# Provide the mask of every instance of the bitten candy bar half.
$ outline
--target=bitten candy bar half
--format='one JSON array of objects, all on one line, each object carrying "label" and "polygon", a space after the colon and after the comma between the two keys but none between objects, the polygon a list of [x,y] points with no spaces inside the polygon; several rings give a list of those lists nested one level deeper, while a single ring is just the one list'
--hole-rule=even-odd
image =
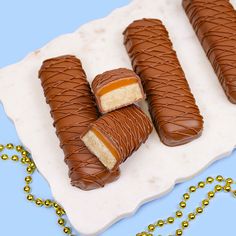
[{"label": "bitten candy bar half", "polygon": [[152,125],[149,119],[144,112],[135,105],[129,105],[131,106],[124,107],[106,114],[102,116],[97,120],[91,124],[87,131],[81,137],[83,141],[90,151],[95,154],[102,163],[110,170],[114,170],[123,162],[135,151],[145,142],[152,130]]},{"label": "bitten candy bar half", "polygon": [[124,33],[124,43],[131,59],[134,71],[139,75],[142,81],[145,93],[146,93],[150,111],[154,125],[163,143],[169,146],[175,146],[187,143],[200,136],[203,128],[203,120],[194,98],[191,92],[183,71],[177,58],[176,52],[174,50],[167,31],[162,22],[156,19],[143,19],[132,22],[127,28]]},{"label": "bitten candy bar half", "polygon": [[206,54],[212,65],[226,94],[228,98],[232,103],[236,103],[236,33],[236,12],[232,5],[230,4],[229,0],[183,0],[183,6],[190,21]]},{"label": "bitten candy bar half", "polygon": [[81,64],[80,60],[73,56],[69,55],[53,58],[44,61],[39,73],[39,75],[46,99],[46,102],[50,105],[51,111],[51,115],[54,120],[54,125],[56,129],[56,133],[60,141],[60,145],[64,152],[65,156],[65,161],[69,167],[70,172],[69,173],[72,185],[76,186],[84,190],[89,190],[101,187],[115,180],[119,177],[119,170],[110,173],[101,163],[86,147],[80,138],[80,135],[88,128],[89,124],[97,119],[99,114],[98,114],[94,98],[91,92],[89,84],[86,79],[86,76]]},{"label": "bitten candy bar half", "polygon": [[92,87],[97,103],[100,112],[104,113],[126,106],[145,98],[140,78],[136,74],[136,73],[131,70],[124,68],[120,68],[118,69],[110,70],[96,76],[92,83]]}]

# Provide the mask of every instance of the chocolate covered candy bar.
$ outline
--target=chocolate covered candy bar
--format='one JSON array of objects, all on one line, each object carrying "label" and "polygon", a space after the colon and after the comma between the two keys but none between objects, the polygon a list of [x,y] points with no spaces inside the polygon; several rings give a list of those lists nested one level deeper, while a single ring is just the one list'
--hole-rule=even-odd
[{"label": "chocolate covered candy bar", "polygon": [[228,0],[183,0],[183,6],[190,21],[204,49],[206,54],[212,65],[227,96],[232,103],[236,103],[236,34],[235,36],[236,28],[236,12],[233,7]]},{"label": "chocolate covered candy bar", "polygon": [[149,105],[149,109],[151,114],[154,125],[163,143],[170,146],[174,146],[184,144],[196,138],[201,134],[203,127],[203,120],[189,87],[183,71],[177,58],[176,52],[173,49],[172,44],[169,38],[168,33],[161,21],[154,19],[143,19],[132,22],[127,28],[124,33],[124,43],[131,59],[134,71],[139,75],[142,81]]},{"label": "chocolate covered candy bar", "polygon": [[83,141],[90,151],[95,154],[98,158],[103,164],[107,169],[112,170],[117,169],[119,165],[123,162],[135,151],[145,142],[152,130],[152,126],[149,119],[141,109],[134,105],[130,105],[111,112],[104,115],[90,125],[87,131],[81,137]]},{"label": "chocolate covered candy bar", "polygon": [[126,106],[145,98],[140,78],[131,70],[124,68],[119,68],[121,69],[116,69],[108,71],[96,76],[92,83],[92,87],[100,112],[104,113]]},{"label": "chocolate covered candy bar", "polygon": [[68,55],[45,60],[39,72],[39,75],[46,99],[46,102],[50,105],[51,111],[51,115],[54,120],[53,124],[56,129],[56,133],[60,141],[60,145],[64,152],[65,156],[65,161],[69,167],[69,177],[70,175],[72,185],[76,186],[84,190],[89,190],[101,187],[117,179],[119,175],[119,169],[114,172],[109,172],[102,164],[86,147],[80,138],[80,135],[88,128],[89,124],[98,118],[98,114],[94,98],[91,92],[89,84],[86,79],[86,76],[81,64],[80,60],[73,56]]}]

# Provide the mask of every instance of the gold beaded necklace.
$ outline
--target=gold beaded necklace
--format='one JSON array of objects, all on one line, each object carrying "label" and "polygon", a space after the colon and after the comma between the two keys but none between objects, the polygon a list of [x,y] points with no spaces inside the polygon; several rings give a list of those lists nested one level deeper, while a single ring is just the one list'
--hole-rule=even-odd
[{"label": "gold beaded necklace", "polygon": [[[212,185],[216,181],[213,190],[207,193],[207,198],[202,201],[200,206],[196,208],[195,212],[189,213],[187,218],[181,222],[181,227],[175,231],[175,233],[168,236],[182,236],[185,229],[189,227],[191,221],[192,221],[199,215],[203,213],[204,209],[208,206],[210,202],[216,195],[218,193],[223,191],[227,193],[231,193],[236,198],[236,190],[232,190],[232,185],[236,183],[232,178],[225,178],[219,175],[215,178],[211,177],[207,177],[205,181],[199,182],[197,186],[193,186],[189,187],[188,192],[184,193],[182,200],[179,204],[179,206],[174,216],[171,216],[166,219],[162,219],[158,220],[154,223],[149,225],[145,231],[136,234],[136,236],[154,236],[154,232],[157,228],[161,228],[169,224],[173,224],[177,218],[183,218],[183,209],[185,209],[187,205],[187,201],[190,199],[191,195],[199,189],[203,189],[207,185]],[[16,150],[21,156],[20,160],[18,155],[12,155],[11,158],[6,154],[1,154],[1,159],[5,161],[10,159],[15,162],[19,162],[27,166],[26,171],[28,175],[25,178],[25,182],[24,191],[26,195],[27,200],[34,203],[40,207],[53,208],[55,212],[58,217],[58,223],[62,228],[64,233],[70,236],[75,236],[72,232],[71,227],[66,226],[66,219],[62,217],[66,215],[65,211],[56,201],[48,199],[44,200],[40,198],[34,196],[31,192],[32,190],[30,186],[32,182],[32,176],[36,169],[36,165],[30,157],[30,153],[26,151],[23,147],[19,145],[15,146],[9,142],[6,146],[0,144],[0,153],[4,151],[4,149],[11,150]]]}]

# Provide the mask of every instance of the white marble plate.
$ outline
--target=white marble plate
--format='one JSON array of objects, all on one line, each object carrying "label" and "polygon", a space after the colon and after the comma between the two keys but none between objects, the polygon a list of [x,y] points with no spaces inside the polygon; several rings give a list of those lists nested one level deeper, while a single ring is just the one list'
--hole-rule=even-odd
[{"label": "white marble plate", "polygon": [[[214,161],[229,154],[236,145],[236,105],[231,104],[227,99],[193,31],[181,6],[181,0],[145,0],[134,0],[129,6],[118,9],[104,19],[94,21],[83,26],[77,31],[71,34],[64,35],[54,40],[41,49],[32,53],[19,63],[0,70],[0,78],[1,84],[0,99],[4,105],[5,111],[15,124],[20,139],[31,152],[40,171],[49,182],[55,199],[61,203],[66,210],[69,218],[74,227],[83,235],[96,235],[115,222],[134,213],[141,204],[157,198],[171,190],[175,183],[185,180],[193,176]],[[63,154],[53,128],[48,106],[45,101],[37,72],[43,60],[47,58],[64,54],[74,54],[81,58],[89,79],[91,82],[95,75],[106,70],[121,67],[130,67],[130,62],[123,45],[123,38],[122,33],[126,26],[134,20],[145,17],[154,17],[162,20],[169,31],[179,58],[205,121],[204,130],[202,137],[186,145],[172,148],[163,145],[154,131],[149,139],[121,168],[122,174],[118,181],[103,188],[88,192],[82,191],[71,186],[67,173],[68,169],[63,160]]]}]

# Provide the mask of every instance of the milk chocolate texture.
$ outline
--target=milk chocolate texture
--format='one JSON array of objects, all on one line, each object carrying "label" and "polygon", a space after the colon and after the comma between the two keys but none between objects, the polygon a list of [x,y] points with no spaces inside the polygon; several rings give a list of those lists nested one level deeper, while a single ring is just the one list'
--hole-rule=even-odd
[{"label": "milk chocolate texture", "polygon": [[152,119],[155,127],[163,143],[169,146],[175,146],[187,143],[200,136],[203,129],[203,119],[196,103],[177,57],[176,53],[174,50],[167,31],[161,21],[157,19],[140,19],[142,20],[137,20],[130,24],[124,32],[124,43],[131,60],[134,71],[140,76],[147,98]]},{"label": "milk chocolate texture", "polygon": [[[45,60],[39,72],[39,75],[46,99],[46,102],[50,105],[51,111],[51,115],[54,121],[53,125],[56,129],[56,133],[60,141],[60,146],[63,150],[65,155],[65,161],[69,168],[69,176],[71,179],[71,184],[84,190],[90,190],[102,187],[106,184],[115,181],[119,176],[119,169],[113,172],[108,171],[94,155],[89,151],[81,140],[80,135],[87,129],[90,124],[96,120],[99,116],[96,106],[93,94],[91,92],[89,84],[86,79],[86,75],[82,67],[80,60],[74,56],[70,55],[66,55]],[[49,157],[53,159],[57,157]]]},{"label": "milk chocolate texture", "polygon": [[[89,127],[81,137],[87,146],[92,152],[100,154],[101,155],[97,157],[104,163],[110,163],[112,160],[104,160],[105,155],[108,159],[111,155],[107,155],[107,151],[102,147],[101,149],[101,142],[109,150],[112,155],[112,159],[116,159],[110,169],[116,169],[123,162],[146,141],[148,137],[152,130],[152,126],[151,122],[145,113],[139,108],[134,104],[129,106],[121,108],[111,112],[107,113],[92,123],[91,123]],[[89,131],[94,133],[100,141],[96,141],[96,136],[91,142],[92,135],[86,137],[89,133]]]},{"label": "milk chocolate texture", "polygon": [[235,34],[236,30],[236,12],[235,10],[228,0],[183,0],[183,6],[187,15],[206,54],[213,67],[224,90],[228,98],[232,103],[236,103],[236,38]]}]

